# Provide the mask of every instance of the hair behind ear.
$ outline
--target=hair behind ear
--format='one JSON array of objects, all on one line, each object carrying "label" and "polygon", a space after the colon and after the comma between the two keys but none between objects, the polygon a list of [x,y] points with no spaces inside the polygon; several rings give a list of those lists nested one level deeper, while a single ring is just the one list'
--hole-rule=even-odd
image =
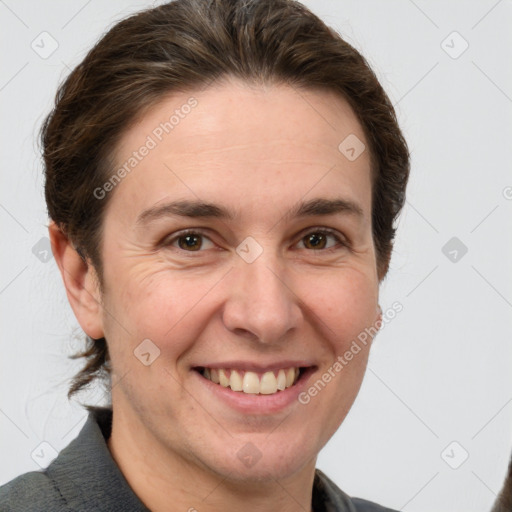
[{"label": "hair behind ear", "polygon": [[79,373],[73,379],[68,394],[68,398],[70,398],[97,378],[107,378],[110,374],[110,361],[107,343],[105,338],[94,339],[86,335],[86,346],[84,350],[69,357],[72,359],[84,358],[86,363]]}]

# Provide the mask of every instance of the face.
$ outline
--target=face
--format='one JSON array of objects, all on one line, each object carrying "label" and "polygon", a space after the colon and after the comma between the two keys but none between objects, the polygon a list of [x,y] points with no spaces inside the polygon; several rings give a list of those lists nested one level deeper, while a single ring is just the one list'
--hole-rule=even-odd
[{"label": "face", "polygon": [[[376,321],[378,298],[376,259],[372,237],[370,157],[366,150],[356,160],[347,158],[337,147],[350,134],[365,142],[362,128],[346,102],[332,93],[321,91],[299,91],[288,86],[252,86],[233,80],[196,92],[176,94],[163,100],[126,133],[116,151],[117,169],[129,162],[124,178],[112,189],[104,219],[102,252],[105,288],[100,321],[109,346],[114,374],[112,397],[114,417],[123,418],[138,440],[185,464],[232,479],[282,478],[314,464],[317,454],[345,418],[359,390],[366,367],[369,343],[348,361],[343,357],[359,334]],[[335,364],[341,356],[345,362],[340,370]]]}]

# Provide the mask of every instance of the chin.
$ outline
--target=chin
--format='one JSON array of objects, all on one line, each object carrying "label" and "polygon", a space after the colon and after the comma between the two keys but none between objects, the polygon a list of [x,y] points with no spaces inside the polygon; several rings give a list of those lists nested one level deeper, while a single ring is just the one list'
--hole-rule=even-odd
[{"label": "chin", "polygon": [[314,468],[317,454],[316,447],[312,446],[306,446],[304,442],[300,442],[298,437],[293,438],[293,445],[287,444],[285,440],[277,438],[273,442],[265,441],[268,434],[257,436],[247,436],[245,441],[233,439],[232,448],[227,455],[225,450],[220,450],[214,459],[206,462],[209,467],[226,479],[240,483],[259,483],[287,479],[303,469],[309,464]]}]

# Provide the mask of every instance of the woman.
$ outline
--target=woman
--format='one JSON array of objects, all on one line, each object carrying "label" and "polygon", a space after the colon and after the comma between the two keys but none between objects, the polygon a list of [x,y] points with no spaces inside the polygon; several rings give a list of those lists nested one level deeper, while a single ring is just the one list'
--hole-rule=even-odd
[{"label": "woman", "polygon": [[44,472],[24,474],[0,489],[1,510],[264,510],[365,511],[390,509],[348,496],[315,467],[317,455],[346,417],[360,389],[373,337],[383,321],[378,301],[380,283],[387,273],[395,230],[393,224],[403,205],[409,170],[409,153],[387,96],[363,57],[301,4],[285,0],[177,0],[119,22],[99,42],[62,85],[42,132],[51,246],[76,318],[87,336],[86,364],[69,389],[71,396],[97,377],[106,380],[112,408],[92,408],[82,432]]}]

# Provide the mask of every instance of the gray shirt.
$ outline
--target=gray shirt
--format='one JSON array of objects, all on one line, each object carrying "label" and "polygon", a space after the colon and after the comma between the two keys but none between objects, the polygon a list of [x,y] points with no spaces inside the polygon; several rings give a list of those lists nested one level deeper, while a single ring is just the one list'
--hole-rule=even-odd
[{"label": "gray shirt", "polygon": [[[87,420],[79,434],[44,471],[35,471],[21,475],[0,488],[0,512],[68,512],[72,511],[145,512],[149,510],[134,493],[110,454],[106,441],[110,436],[112,421],[112,410],[104,408],[91,408]],[[312,505],[314,512],[395,512],[368,501],[350,497],[342,491],[324,474],[316,468],[313,491]]]}]

